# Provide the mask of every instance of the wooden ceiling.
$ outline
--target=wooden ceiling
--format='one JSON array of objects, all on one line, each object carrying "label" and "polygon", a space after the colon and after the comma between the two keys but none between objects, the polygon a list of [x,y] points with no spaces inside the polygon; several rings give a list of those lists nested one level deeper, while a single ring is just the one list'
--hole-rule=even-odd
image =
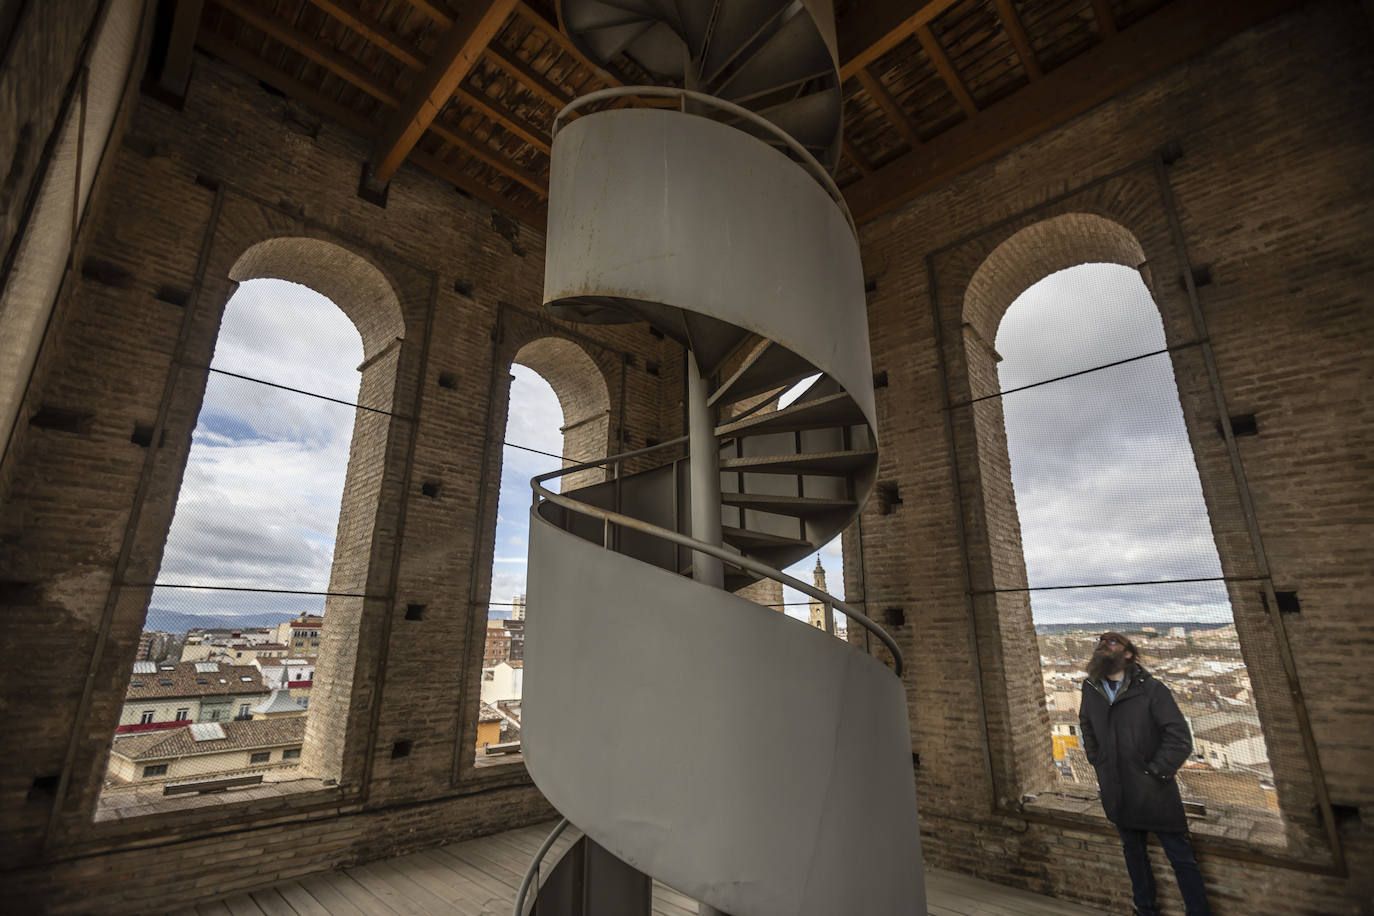
[{"label": "wooden ceiling", "polygon": [[[178,0],[163,24],[168,40],[161,84],[177,92],[190,74],[192,45],[373,142],[372,173],[384,183],[406,159],[465,192],[542,230],[544,219],[552,117],[567,101],[598,88],[654,82],[623,54],[603,70],[582,56],[559,30],[549,0]],[[1286,8],[1291,0],[837,0],[836,15],[845,99],[844,155],[836,176],[860,222],[872,218],[1151,76]]]}]

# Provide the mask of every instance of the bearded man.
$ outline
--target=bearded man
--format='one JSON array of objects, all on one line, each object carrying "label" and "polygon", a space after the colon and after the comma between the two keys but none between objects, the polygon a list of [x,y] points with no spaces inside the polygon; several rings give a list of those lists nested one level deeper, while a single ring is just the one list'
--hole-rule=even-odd
[{"label": "bearded man", "polygon": [[1189,916],[1210,915],[1203,880],[1187,834],[1186,818],[1175,775],[1192,751],[1192,736],[1170,690],[1139,665],[1139,654],[1133,643],[1118,632],[1103,633],[1086,668],[1089,677],[1083,683],[1079,717],[1084,751],[1096,770],[1104,812],[1120,834],[1138,916],[1158,916],[1155,885],[1147,847],[1147,833],[1155,833],[1171,864]]}]

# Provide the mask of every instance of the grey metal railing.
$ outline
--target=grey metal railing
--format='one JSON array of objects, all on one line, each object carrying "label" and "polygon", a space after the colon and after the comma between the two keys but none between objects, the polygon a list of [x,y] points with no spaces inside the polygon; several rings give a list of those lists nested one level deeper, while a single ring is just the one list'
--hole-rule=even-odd
[{"label": "grey metal railing", "polygon": [[554,828],[536,853],[526,873],[518,890],[514,905],[513,916],[524,916],[525,900],[531,884],[537,885],[540,866],[543,859],[564,829],[569,825],[568,818],[563,818]]},{"label": "grey metal railing", "polygon": [[725,549],[615,511],[603,509],[548,490],[542,484],[548,480],[597,467],[613,466],[616,480],[625,460],[686,443],[688,437],[684,436],[649,447],[571,466],[539,475],[531,479],[535,508],[544,500],[578,514],[600,519],[604,527],[603,546],[609,549],[613,541],[613,527],[621,527],[664,540],[713,557],[766,578],[771,579],[811,597],[823,605],[827,633],[834,634],[833,610],[837,610],[866,630],[865,651],[869,650],[868,635],[876,636],[892,653],[895,674],[901,676],[903,669],[903,656],[894,639],[877,623],[844,602],[825,592],[768,565]]},{"label": "grey metal railing", "polygon": [[823,188],[839,208],[856,239],[858,235],[855,222],[844,198],[833,178],[809,150],[784,130],[764,117],[744,107],[705,93],[676,87],[643,85],[607,88],[589,93],[574,100],[561,109],[552,122],[551,137],[556,138],[564,120],[570,115],[589,105],[605,100],[629,97],[647,97],[676,98],[682,101],[684,114],[687,100],[738,117],[766,130],[785,145],[798,157],[799,163]]}]

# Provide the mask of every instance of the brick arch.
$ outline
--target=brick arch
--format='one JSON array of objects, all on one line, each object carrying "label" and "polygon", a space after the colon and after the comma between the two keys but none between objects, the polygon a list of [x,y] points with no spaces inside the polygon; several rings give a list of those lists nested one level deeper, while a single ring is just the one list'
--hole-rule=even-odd
[{"label": "brick arch", "polygon": [[998,245],[981,263],[968,283],[963,302],[963,321],[985,341],[994,341],[1004,313],[1022,293],[1048,275],[1079,265],[1091,263],[1112,263],[1143,271],[1146,264],[1146,255],[1140,243],[1132,232],[1117,222],[1092,213],[1072,212],[1036,222],[1017,231]]},{"label": "brick arch", "polygon": [[340,245],[320,239],[304,237],[278,237],[260,241],[246,249],[227,273],[235,282],[269,278],[301,284],[325,296],[350,318],[360,335],[364,350],[358,402],[365,409],[356,410],[331,568],[323,631],[312,691],[300,766],[300,774],[322,779],[338,779],[343,769],[346,730],[353,693],[364,601],[339,595],[372,593],[374,537],[386,467],[386,453],[405,329],[402,307],[391,280],[372,262]]},{"label": "brick arch", "polygon": [[[512,361],[536,372],[550,384],[559,400],[563,415],[564,455],[573,463],[599,459],[607,454],[610,426],[610,404],[609,389],[604,373],[592,357],[574,341],[562,337],[544,336],[530,341],[521,346]],[[591,470],[562,478],[562,489],[566,490],[603,479],[604,472]]]},{"label": "brick arch", "polygon": [[404,339],[405,325],[400,303],[391,283],[380,269],[362,257],[335,243],[309,237],[280,237],[261,241],[247,249],[234,264],[227,275],[237,282],[265,278],[279,279],[304,285],[327,297],[351,319],[362,337],[365,357],[369,361],[396,341]]},{"label": "brick arch", "polygon": [[[981,541],[975,566],[975,588],[1013,590],[981,595],[976,601],[992,644],[983,667],[996,673],[1006,688],[988,695],[989,726],[999,733],[999,794],[1004,800],[1042,791],[1054,782],[1048,709],[1041,683],[1041,669],[1029,597],[1027,581],[1019,515],[1013,488],[1001,399],[991,398],[969,408],[978,472],[978,519],[971,527]],[[1131,231],[1113,220],[1090,212],[1068,212],[1026,225],[1010,234],[988,252],[971,272],[962,296],[963,354],[969,394],[979,398],[1000,391],[997,364],[1002,359],[993,346],[1004,314],[1021,293],[1051,274],[1087,263],[1114,263],[1143,271],[1147,262],[1143,247]]]}]

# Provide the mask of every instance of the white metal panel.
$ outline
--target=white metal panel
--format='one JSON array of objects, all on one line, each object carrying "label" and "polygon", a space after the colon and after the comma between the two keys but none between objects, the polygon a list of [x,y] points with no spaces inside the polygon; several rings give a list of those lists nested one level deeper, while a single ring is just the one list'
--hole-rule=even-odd
[{"label": "white metal panel", "polygon": [[561,128],[554,144],[551,171],[545,282],[545,304],[583,296],[611,297],[680,307],[762,334],[804,357],[844,386],[876,429],[863,278],[857,243],[837,205],[809,174],[777,150],[743,132],[705,118],[652,109],[598,111]]},{"label": "white metal panel", "polygon": [[[924,887],[904,684],[875,659],[800,622],[735,596],[601,549],[558,529],[531,512],[523,743],[528,770],[549,800],[591,837],[640,870],[735,916],[923,913]],[[603,688],[610,678],[623,687],[608,707]]]}]

